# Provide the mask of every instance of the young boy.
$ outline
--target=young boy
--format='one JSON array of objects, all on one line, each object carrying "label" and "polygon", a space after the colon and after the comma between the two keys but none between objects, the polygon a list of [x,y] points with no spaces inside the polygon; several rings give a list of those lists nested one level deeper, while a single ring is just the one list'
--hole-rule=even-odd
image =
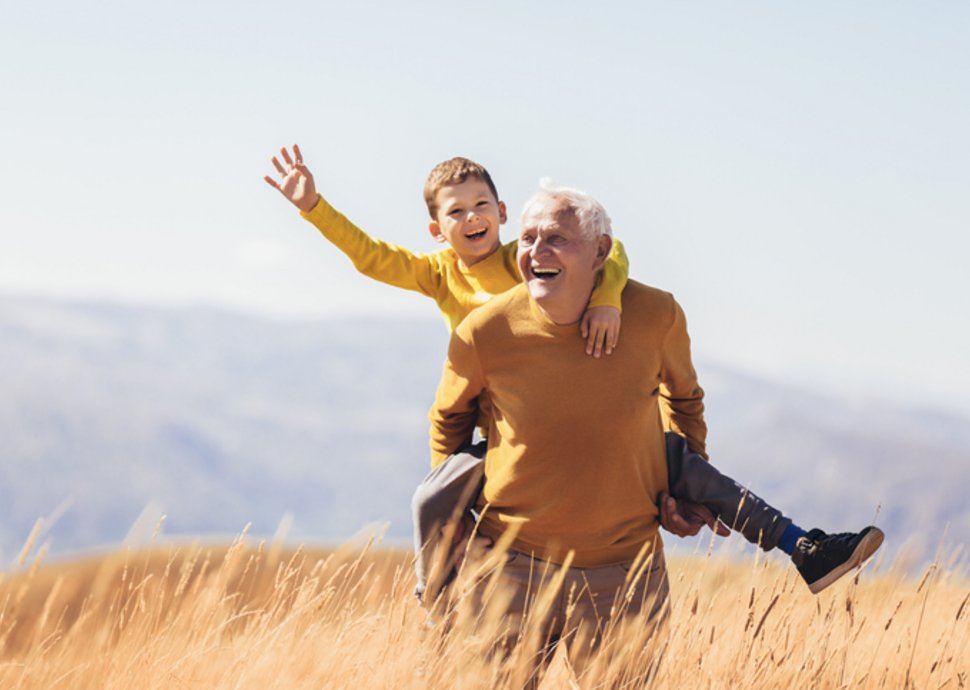
[{"label": "young boy", "polygon": [[[425,198],[432,221],[428,228],[433,237],[450,248],[433,254],[417,255],[399,247],[375,240],[348,221],[319,195],[298,146],[294,145],[292,158],[287,149],[280,149],[285,166],[274,156],[271,161],[282,179],[263,178],[298,208],[303,216],[352,260],[359,272],[398,287],[419,291],[435,299],[452,330],[472,310],[521,281],[515,259],[515,242],[502,246],[498,229],[507,219],[506,208],[485,168],[462,157],[448,160],[432,169],[425,186]],[[683,437],[670,432],[666,436],[670,494],[704,506],[720,519],[705,518],[719,534],[728,534],[723,522],[766,551],[779,547],[789,555],[812,592],[817,593],[872,555],[882,543],[883,533],[871,525],[860,532],[829,535],[816,528],[806,533],[783,514],[713,467],[703,454],[691,451]],[[451,577],[453,559],[437,557],[449,564],[439,570],[432,586],[428,585],[433,553],[438,549],[442,526],[454,515],[465,515],[475,501],[484,476],[483,464],[488,441],[481,441],[439,463],[417,489],[413,502],[418,596],[435,597]],[[619,334],[621,294],[627,278],[628,263],[620,242],[616,242],[581,323],[580,334],[586,341],[586,353],[596,357],[613,352]]]}]

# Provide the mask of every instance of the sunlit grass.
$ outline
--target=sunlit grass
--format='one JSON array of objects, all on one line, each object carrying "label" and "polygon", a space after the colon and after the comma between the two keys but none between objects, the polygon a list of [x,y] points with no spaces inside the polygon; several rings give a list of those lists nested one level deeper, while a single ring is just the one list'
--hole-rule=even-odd
[{"label": "sunlit grass", "polygon": [[[497,651],[496,641],[510,632],[501,618],[471,608],[460,596],[448,625],[432,622],[414,600],[409,554],[356,543],[331,551],[286,550],[241,539],[229,547],[168,544],[46,565],[42,553],[31,557],[32,543],[25,546],[21,567],[0,581],[0,688],[519,688],[536,670],[532,655]],[[670,558],[671,616],[666,630],[652,636],[636,617],[609,631],[598,654],[577,682],[561,655],[541,672],[543,687],[618,687],[647,673],[653,687],[961,688],[970,683],[970,581],[953,565],[932,564],[919,578],[908,578],[887,568],[844,579],[818,596],[811,595],[792,569],[777,559],[734,561],[719,556]],[[515,635],[531,635],[528,622]]]}]

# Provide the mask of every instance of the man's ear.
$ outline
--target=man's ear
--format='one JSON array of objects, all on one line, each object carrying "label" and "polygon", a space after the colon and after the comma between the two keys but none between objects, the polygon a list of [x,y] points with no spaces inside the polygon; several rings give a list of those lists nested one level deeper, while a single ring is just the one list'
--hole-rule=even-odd
[{"label": "man's ear", "polygon": [[597,239],[597,248],[594,266],[594,270],[598,271],[602,268],[610,254],[613,246],[613,239],[608,235],[602,234]]},{"label": "man's ear", "polygon": [[507,222],[507,209],[506,205],[504,201],[498,201],[499,219],[501,225]]},{"label": "man's ear", "polygon": [[441,243],[445,243],[446,239],[441,230],[439,225],[437,221],[433,221],[429,224],[428,228],[431,235],[437,242]]}]

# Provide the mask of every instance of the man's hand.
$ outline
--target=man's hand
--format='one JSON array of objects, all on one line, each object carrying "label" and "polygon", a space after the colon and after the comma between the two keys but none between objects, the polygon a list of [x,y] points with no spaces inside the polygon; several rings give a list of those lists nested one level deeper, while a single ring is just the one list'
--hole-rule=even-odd
[{"label": "man's hand", "polygon": [[724,537],[730,535],[730,530],[718,520],[706,506],[694,502],[676,499],[663,490],[660,495],[658,501],[661,526],[666,530],[680,537],[695,536],[705,524],[719,536]]},{"label": "man's hand", "polygon": [[284,146],[280,152],[286,167],[274,156],[271,161],[282,179],[278,182],[270,176],[264,176],[265,181],[280,192],[285,197],[302,211],[308,212],[316,205],[319,196],[315,188],[313,177],[308,168],[304,165],[301,152],[297,144],[293,144],[293,158]]},{"label": "man's hand", "polygon": [[603,351],[610,356],[617,344],[620,329],[621,319],[619,310],[611,306],[599,306],[587,309],[581,321],[581,336],[587,340],[586,349],[586,354],[591,355],[595,358],[600,358]]}]

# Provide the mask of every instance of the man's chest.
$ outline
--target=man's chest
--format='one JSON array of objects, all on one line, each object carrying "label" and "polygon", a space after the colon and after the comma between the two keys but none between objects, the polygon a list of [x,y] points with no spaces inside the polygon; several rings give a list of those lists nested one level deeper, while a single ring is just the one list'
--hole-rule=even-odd
[{"label": "man's chest", "polygon": [[632,338],[620,344],[613,354],[597,359],[585,354],[585,342],[576,329],[574,336],[566,337],[537,336],[524,338],[513,347],[489,353],[483,364],[485,383],[495,414],[513,425],[555,424],[559,425],[588,424],[590,420],[637,416],[651,413],[656,407],[663,366],[660,344],[652,339]]}]

